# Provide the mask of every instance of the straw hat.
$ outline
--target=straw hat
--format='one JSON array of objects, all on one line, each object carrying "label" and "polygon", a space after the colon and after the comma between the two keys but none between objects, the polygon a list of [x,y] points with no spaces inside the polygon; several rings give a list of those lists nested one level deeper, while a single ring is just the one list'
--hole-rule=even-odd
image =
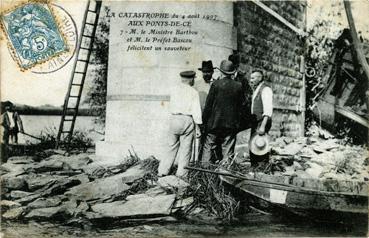
[{"label": "straw hat", "polygon": [[270,137],[267,135],[266,134],[261,136],[256,133],[251,137],[249,144],[249,146],[250,150],[253,154],[261,156],[267,154],[269,151],[270,153]]}]

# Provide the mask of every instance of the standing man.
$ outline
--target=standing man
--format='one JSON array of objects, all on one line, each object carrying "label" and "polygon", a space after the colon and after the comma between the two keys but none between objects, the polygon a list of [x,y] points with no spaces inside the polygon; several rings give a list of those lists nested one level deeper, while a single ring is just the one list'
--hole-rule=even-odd
[{"label": "standing man", "polygon": [[[252,117],[251,137],[255,134],[262,136],[268,133],[270,129],[272,124],[273,102],[273,92],[271,88],[268,83],[264,81],[263,77],[263,73],[260,69],[256,69],[252,71],[250,80],[251,86],[254,90],[252,97],[251,111]],[[269,153],[264,155],[260,156],[253,154],[250,150],[250,161],[252,166],[256,166],[258,162],[264,161],[269,159]]]},{"label": "standing man", "polygon": [[[201,111],[203,112],[205,105],[206,99],[208,95],[210,88],[211,84],[214,80],[212,76],[213,76],[214,70],[213,64],[211,60],[208,61],[202,61],[202,67],[197,69],[202,72],[202,74],[203,78],[195,81],[194,88],[198,91],[200,100]],[[206,134],[206,132],[205,128],[201,128],[202,134],[202,135],[200,139],[195,141],[195,151],[196,149],[198,154],[195,153],[195,161],[199,158],[201,158]]]},{"label": "standing man", "polygon": [[201,136],[199,125],[202,124],[202,117],[199,96],[198,92],[192,87],[194,83],[195,73],[194,71],[185,71],[180,73],[181,81],[171,92],[170,99],[169,112],[171,113],[169,125],[168,144],[169,148],[168,149],[167,156],[160,161],[158,172],[158,176],[164,176],[169,174],[171,168],[175,161],[178,161],[178,168],[176,174],[179,177],[184,177],[187,173],[185,168],[189,163],[191,156],[195,129],[196,131],[196,138]]},{"label": "standing man", "polygon": [[15,109],[12,103],[8,102],[5,106],[5,111],[2,116],[2,120],[1,124],[3,127],[3,140],[6,145],[9,144],[9,136],[10,138],[12,143],[18,144],[18,135],[19,131],[24,132],[23,128],[23,124],[21,119],[18,113]]},{"label": "standing man", "polygon": [[232,80],[232,76],[236,71],[232,62],[227,60],[223,60],[220,65],[219,69],[221,73],[220,79],[219,79],[212,84],[206,101],[203,116],[203,121],[207,131],[202,159],[202,163],[214,162],[222,160],[225,157],[230,157],[234,156],[234,152],[236,140],[236,135],[240,126],[242,104],[244,100],[244,96],[241,83]]},{"label": "standing man", "polygon": [[245,96],[245,104],[248,109],[250,109],[251,105],[252,90],[248,81],[246,77],[246,73],[242,71],[239,67],[240,61],[240,56],[237,51],[234,51],[233,54],[228,57],[228,60],[232,62],[234,64],[236,71],[234,75],[234,80],[240,82],[242,85]]},{"label": "standing man", "polygon": [[233,51],[233,54],[228,57],[228,60],[232,62],[234,65],[236,69],[236,71],[234,75],[234,80],[241,83],[242,84],[245,101],[243,103],[243,114],[242,116],[240,130],[244,130],[250,128],[251,103],[252,99],[252,90],[248,80],[246,77],[246,73],[242,71],[239,67],[240,61],[240,56],[237,51]]},{"label": "standing man", "polygon": [[207,61],[202,61],[202,67],[197,69],[202,72],[203,79],[197,80],[195,82],[194,87],[199,93],[201,109],[203,111],[208,93],[209,93],[211,83],[213,82],[213,78],[212,77],[214,72],[214,68],[211,60]]}]

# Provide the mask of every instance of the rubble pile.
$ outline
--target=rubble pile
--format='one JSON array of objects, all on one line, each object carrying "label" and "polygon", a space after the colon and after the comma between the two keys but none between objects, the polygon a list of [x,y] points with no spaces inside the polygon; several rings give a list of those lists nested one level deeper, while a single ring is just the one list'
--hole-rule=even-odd
[{"label": "rubble pile", "polygon": [[157,177],[157,170],[159,162],[153,156],[143,160],[139,159],[135,153],[118,161],[104,161],[86,153],[65,156],[55,149],[48,157],[42,159],[30,156],[20,156],[8,158],[7,163],[0,165],[2,194],[0,205],[3,220],[17,220],[58,221],[67,224],[75,224],[83,226],[97,222],[115,220],[124,221],[175,220],[174,215],[186,210],[192,203],[194,199],[190,196],[184,196],[188,183],[174,176]]},{"label": "rubble pile", "polygon": [[293,140],[286,137],[277,138],[272,145],[272,154],[270,162],[265,172],[280,175],[296,176],[301,178],[346,180],[363,181],[369,181],[368,167],[369,161],[367,148],[363,146],[345,144],[344,140],[337,139],[328,132],[319,128],[313,128],[309,131],[311,136],[298,138]]}]

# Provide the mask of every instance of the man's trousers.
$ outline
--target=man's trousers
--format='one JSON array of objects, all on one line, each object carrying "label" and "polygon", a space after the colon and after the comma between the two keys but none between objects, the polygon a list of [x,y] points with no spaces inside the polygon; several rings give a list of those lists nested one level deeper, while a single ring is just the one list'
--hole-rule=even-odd
[{"label": "man's trousers", "polygon": [[234,155],[235,146],[236,142],[236,137],[237,133],[233,131],[225,130],[219,130],[216,132],[211,132],[207,134],[203,148],[202,162],[205,163],[218,161],[223,159],[224,157],[228,158],[232,158]]},{"label": "man's trousers", "polygon": [[188,164],[191,158],[193,145],[195,126],[192,117],[187,115],[176,114],[171,116],[168,137],[168,150],[166,154],[166,157],[161,160],[159,165],[158,172],[159,176],[168,175],[173,164],[178,164],[176,175],[181,177],[186,175],[187,171],[185,168]]}]

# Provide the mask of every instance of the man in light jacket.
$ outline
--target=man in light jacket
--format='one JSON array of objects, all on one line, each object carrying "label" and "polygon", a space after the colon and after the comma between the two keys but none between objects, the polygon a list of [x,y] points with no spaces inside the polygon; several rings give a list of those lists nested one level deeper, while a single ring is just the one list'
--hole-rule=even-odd
[{"label": "man in light jacket", "polygon": [[176,85],[171,92],[170,97],[170,102],[169,107],[170,117],[168,139],[168,149],[166,157],[161,160],[159,165],[158,172],[159,177],[162,176],[168,175],[173,165],[177,160],[178,164],[178,168],[176,172],[176,176],[184,178],[187,174],[187,170],[185,168],[188,164],[191,158],[195,131],[198,138],[201,136],[199,125],[202,124],[202,117],[200,104],[199,93],[192,87],[194,83],[195,73],[194,71],[185,71],[180,73],[181,82]]},{"label": "man in light jacket", "polygon": [[[251,112],[253,120],[251,128],[251,137],[256,133],[260,135],[268,134],[272,124],[273,102],[273,92],[269,84],[264,81],[264,76],[262,70],[256,69],[252,71],[250,80],[250,84],[254,91],[253,91],[251,107]],[[258,162],[268,160],[269,158],[269,153],[262,156],[258,156],[254,154],[250,150],[250,161],[252,166],[256,166]]]}]

